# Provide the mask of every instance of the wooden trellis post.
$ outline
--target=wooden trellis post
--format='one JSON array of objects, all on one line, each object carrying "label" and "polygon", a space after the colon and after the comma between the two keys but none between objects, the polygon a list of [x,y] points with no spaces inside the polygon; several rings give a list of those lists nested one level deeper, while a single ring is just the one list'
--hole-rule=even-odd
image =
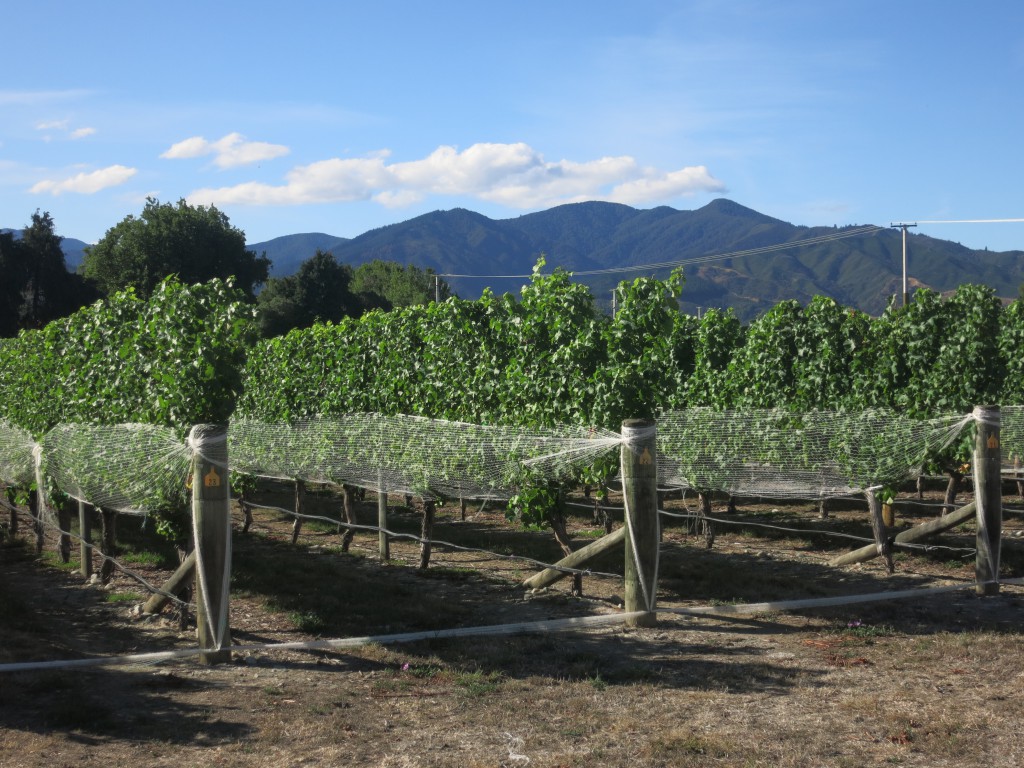
[{"label": "wooden trellis post", "polygon": [[976,592],[980,595],[995,595],[999,593],[999,575],[1002,514],[1001,495],[1001,448],[1000,443],[1001,415],[999,406],[979,406],[974,409],[976,432],[974,455],[974,477],[977,527],[976,540]]},{"label": "wooden trellis post", "polygon": [[390,560],[390,542],[387,532],[387,510],[388,494],[384,487],[383,472],[379,472],[378,495],[378,538],[379,556],[382,562],[386,562]]},{"label": "wooden trellis post", "polygon": [[196,614],[200,647],[204,652],[199,656],[200,663],[211,664],[223,663],[230,660],[229,601],[229,582],[231,562],[230,538],[231,534],[230,499],[228,476],[227,427],[220,425],[200,425],[193,427],[190,442],[194,450],[192,484],[193,496],[193,516],[196,557]]},{"label": "wooden trellis post", "polygon": [[87,579],[92,576],[92,519],[90,507],[85,502],[78,501],[80,543],[80,574]]},{"label": "wooden trellis post", "polygon": [[632,419],[624,422],[622,428],[623,445],[621,449],[621,465],[625,506],[625,580],[624,593],[625,611],[629,613],[642,612],[640,616],[627,622],[634,626],[651,627],[657,622],[655,609],[660,541],[660,522],[657,503],[656,422],[648,419]]}]

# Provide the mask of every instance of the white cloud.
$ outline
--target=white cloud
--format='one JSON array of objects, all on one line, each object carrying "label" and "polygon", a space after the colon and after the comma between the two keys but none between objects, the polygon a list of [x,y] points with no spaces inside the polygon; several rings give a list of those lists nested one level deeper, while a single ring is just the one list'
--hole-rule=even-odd
[{"label": "white cloud", "polygon": [[[455,147],[440,146],[424,159],[387,164],[390,152],[382,151],[366,158],[325,160],[292,169],[281,185],[250,182],[230,187],[198,189],[188,197],[193,204],[291,205],[372,200],[389,207],[407,206],[429,195],[469,196],[521,209],[540,208],[563,203],[591,200],[606,200],[631,204],[658,202],[706,191],[724,191],[725,185],[713,177],[705,166],[689,166],[671,172],[641,166],[631,156],[607,157],[581,162],[566,160],[547,162],[539,152],[524,143],[501,144],[477,143],[460,152]],[[209,153],[210,144],[198,137],[175,145],[164,156],[191,157]]]},{"label": "white cloud", "polygon": [[612,189],[609,200],[630,205],[642,204],[679,197],[705,191],[724,192],[726,188],[723,183],[712,177],[705,166],[692,166],[677,171],[665,173],[649,168],[644,177],[617,185]]},{"label": "white cloud", "polygon": [[115,165],[91,172],[83,172],[69,178],[61,180],[45,180],[37,182],[28,192],[37,194],[48,193],[56,196],[66,192],[84,194],[92,194],[125,183],[137,173],[136,169],[120,165]]},{"label": "white cloud", "polygon": [[216,141],[211,142],[202,137],[193,137],[174,144],[159,157],[167,159],[186,159],[213,155],[215,165],[221,168],[232,168],[256,163],[287,155],[290,151],[288,147],[264,142],[248,142],[243,135],[233,132]]},{"label": "white cloud", "polygon": [[64,131],[68,129],[69,121],[65,119],[66,120],[41,121],[35,126],[37,130],[41,131],[56,130]]},{"label": "white cloud", "polygon": [[53,132],[64,134],[70,139],[75,140],[90,136],[96,133],[96,129],[91,127],[81,127],[72,129],[69,119],[58,120],[42,121],[36,124],[35,130],[48,133],[41,138],[47,142],[54,140],[50,133]]}]

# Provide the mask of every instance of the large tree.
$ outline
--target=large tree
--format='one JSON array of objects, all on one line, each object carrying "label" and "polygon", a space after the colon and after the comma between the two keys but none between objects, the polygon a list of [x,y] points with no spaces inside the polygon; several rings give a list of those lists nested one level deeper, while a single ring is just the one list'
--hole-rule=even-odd
[{"label": "large tree", "polygon": [[267,280],[270,264],[268,257],[246,249],[244,232],[230,225],[229,218],[215,207],[192,206],[182,199],[175,205],[148,198],[141,216],[130,215],[109,230],[99,243],[86,249],[82,269],[85,276],[94,280],[105,294],[133,286],[142,296],[148,296],[159,282],[169,275],[175,275],[186,284],[202,283],[214,278],[234,278],[236,285],[250,297],[255,296],[255,289]]},{"label": "large tree", "polygon": [[358,316],[368,309],[378,307],[387,309],[391,306],[377,295],[359,295],[352,291],[353,273],[348,265],[339,264],[331,253],[326,253],[318,249],[314,256],[302,263],[294,275],[270,279],[258,298],[258,316],[261,333],[265,338],[281,335],[292,329],[309,327],[316,322],[330,321],[335,322],[346,316]]},{"label": "large tree", "polygon": [[56,235],[51,214],[37,211],[31,216],[31,223],[22,230],[19,238],[10,232],[0,235],[0,336],[13,336],[21,329],[42,327],[52,320],[68,315],[96,298],[96,292],[81,276],[67,272],[61,237]]},{"label": "large tree", "polygon": [[390,304],[395,307],[425,304],[437,300],[444,301],[452,295],[447,282],[437,276],[431,268],[423,270],[413,265],[407,265],[379,260],[375,260],[364,264],[356,269],[352,285],[354,292],[365,294],[376,294],[382,297]]}]

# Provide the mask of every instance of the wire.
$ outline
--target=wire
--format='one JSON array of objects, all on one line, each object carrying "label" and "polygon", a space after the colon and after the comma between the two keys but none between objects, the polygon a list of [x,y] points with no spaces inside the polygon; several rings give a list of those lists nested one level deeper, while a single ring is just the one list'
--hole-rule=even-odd
[{"label": "wire", "polygon": [[[807,239],[757,248],[720,253],[650,264],[570,272],[574,277],[647,271],[727,259],[756,255],[812,245],[858,236],[870,234],[889,228],[875,225],[868,225],[848,230],[845,230]],[[490,275],[474,274],[439,273],[438,277],[455,278],[492,278],[497,279],[530,278],[533,274]]]},{"label": "wire", "polygon": [[919,220],[915,223],[922,224],[951,224],[974,223],[1019,223],[1024,222],[1024,218],[1002,218],[1000,219],[985,219],[963,220]]}]

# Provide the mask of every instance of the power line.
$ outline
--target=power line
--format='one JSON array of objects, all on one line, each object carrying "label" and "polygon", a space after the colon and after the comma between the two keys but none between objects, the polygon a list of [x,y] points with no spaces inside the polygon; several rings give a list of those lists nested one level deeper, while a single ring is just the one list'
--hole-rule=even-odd
[{"label": "power line", "polygon": [[962,220],[918,220],[916,224],[952,224],[975,223],[1024,223],[1024,218],[1002,218],[1000,219],[984,219]]},{"label": "power line", "polygon": [[[868,225],[807,239],[750,249],[701,256],[658,263],[592,270],[572,271],[573,277],[650,271],[713,261],[750,256],[819,244],[852,237],[872,234],[887,227]],[[533,274],[521,274],[499,275],[439,273],[438,277],[455,278],[486,278],[497,279],[530,278]]]}]

